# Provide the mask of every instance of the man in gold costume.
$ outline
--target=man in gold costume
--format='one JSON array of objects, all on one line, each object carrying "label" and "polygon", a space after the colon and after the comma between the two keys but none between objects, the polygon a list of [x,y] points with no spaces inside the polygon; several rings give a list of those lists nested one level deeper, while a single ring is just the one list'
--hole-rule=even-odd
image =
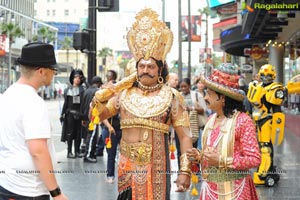
[{"label": "man in gold costume", "polygon": [[96,124],[114,115],[119,112],[121,119],[122,138],[120,144],[120,159],[118,167],[118,188],[119,194],[118,199],[154,199],[159,200],[170,199],[170,166],[168,136],[170,124],[172,125],[178,135],[180,141],[182,154],[180,158],[181,164],[178,177],[176,181],[177,187],[177,191],[182,192],[186,191],[190,185],[191,164],[187,157],[185,152],[192,147],[192,142],[189,127],[188,115],[183,102],[183,98],[178,92],[167,85],[168,70],[165,61],[165,57],[171,48],[173,40],[173,34],[163,22],[158,20],[158,14],[150,9],[145,9],[137,14],[136,21],[127,36],[129,47],[135,58],[137,72],[127,77],[116,84],[97,92],[92,103],[92,123],[90,129]]}]

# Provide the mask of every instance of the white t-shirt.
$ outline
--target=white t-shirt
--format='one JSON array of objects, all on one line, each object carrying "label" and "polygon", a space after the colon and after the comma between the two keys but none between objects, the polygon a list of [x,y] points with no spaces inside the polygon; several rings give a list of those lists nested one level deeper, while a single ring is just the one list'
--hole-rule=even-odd
[{"label": "white t-shirt", "polygon": [[53,164],[55,163],[54,145],[51,139],[51,127],[48,113],[46,105],[43,99],[39,96],[34,88],[28,85],[16,83],[7,89],[0,99],[0,179],[0,185],[11,192],[25,196],[37,196],[49,193],[41,179],[39,178],[39,174],[35,167],[27,145],[26,140],[30,139],[47,138],[48,148],[51,155]]}]

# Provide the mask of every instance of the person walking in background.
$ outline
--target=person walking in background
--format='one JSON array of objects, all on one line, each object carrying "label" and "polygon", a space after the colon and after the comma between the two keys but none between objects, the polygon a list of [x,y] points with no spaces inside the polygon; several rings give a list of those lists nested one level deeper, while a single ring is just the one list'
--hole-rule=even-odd
[{"label": "person walking in background", "polygon": [[85,91],[83,95],[82,102],[80,105],[80,113],[82,113],[82,125],[84,128],[86,132],[85,145],[84,162],[96,163],[97,162],[96,155],[96,146],[98,137],[99,127],[98,125],[94,130],[89,130],[88,126],[90,121],[89,118],[89,105],[96,92],[101,86],[103,84],[102,79],[98,76],[94,76],[92,79],[91,83],[92,85]]},{"label": "person walking in background", "polygon": [[[196,147],[198,146],[198,142],[199,138],[201,140],[200,134],[201,134],[207,119],[206,111],[207,109],[203,96],[198,92],[191,90],[191,82],[189,78],[184,78],[180,83],[180,89],[182,96],[183,94],[185,105],[186,103],[186,109],[189,113],[191,118],[191,112],[196,111],[197,117],[196,121],[198,126],[197,128],[198,134],[194,134],[196,139],[194,141],[193,146]],[[191,119],[190,117],[190,122],[192,123]],[[200,125],[200,121],[201,119],[201,123]]]},{"label": "person walking in background", "polygon": [[205,97],[208,107],[214,111],[205,126],[202,138],[202,150],[198,150],[194,148],[187,151],[188,158],[193,162],[200,163],[202,171],[202,181],[200,195],[200,199],[221,199],[252,200],[258,199],[256,191],[249,169],[256,167],[260,164],[261,157],[256,136],[255,126],[250,116],[244,112],[243,101],[245,97],[244,92],[239,89],[238,81],[239,77],[237,73],[238,71],[234,65],[227,63],[219,66],[209,77],[201,76],[201,81],[207,86],[207,92]]},{"label": "person walking in background", "polygon": [[[171,125],[170,127],[170,143],[171,141],[173,145],[173,140],[175,140],[176,151],[177,153],[177,158],[180,158],[181,153],[180,150],[180,146],[178,136],[177,136],[175,131]],[[169,73],[169,78],[167,84],[168,86],[177,90],[179,89],[179,78],[177,74],[175,73]],[[178,163],[178,169],[180,169],[180,159],[177,159]]]},{"label": "person walking in background", "polygon": [[[71,84],[69,87],[65,89],[64,94],[64,102],[60,119],[63,125],[62,130],[61,142],[67,142],[67,158],[80,158],[83,156],[80,152],[80,148],[82,135],[81,131],[81,123],[82,115],[80,112],[80,105],[82,102],[82,97],[85,89],[82,84],[86,81],[82,70],[78,69],[73,69],[70,75],[69,80]],[[72,150],[73,140],[75,144],[74,150],[75,148],[75,156],[72,152]]]},{"label": "person walking in background", "polygon": [[7,200],[22,199],[50,200],[50,195],[56,200],[65,200],[69,199],[62,193],[56,179],[54,172],[56,160],[54,146],[51,137],[51,126],[48,113],[45,102],[37,93],[38,89],[43,86],[49,86],[57,69],[53,45],[37,42],[27,44],[22,48],[21,57],[17,59],[20,66],[20,71],[21,75],[17,82],[10,86],[3,94],[0,99],[0,169],[6,172],[1,174],[0,183],[0,200]]},{"label": "person walking in background", "polygon": [[55,87],[53,93],[53,97],[56,101],[57,95],[57,89]]},{"label": "person walking in background", "polygon": [[177,90],[179,89],[179,78],[177,74],[175,73],[169,73],[168,87],[169,86]]},{"label": "person walking in background", "polygon": [[[96,153],[97,156],[103,156],[103,152],[105,147],[105,139],[107,135],[104,137],[102,133],[98,140],[97,144]],[[116,71],[112,70],[108,70],[106,76],[107,82],[102,86],[105,87],[106,87],[106,85],[114,84],[116,83],[117,75]],[[103,128],[104,127],[105,127],[104,123],[103,125],[102,123],[102,130]]]},{"label": "person walking in background", "polygon": [[200,78],[198,78],[195,83],[196,84],[196,88],[193,90],[198,92],[204,97],[206,93],[205,89],[205,85],[201,82]]},{"label": "person walking in background", "polygon": [[[253,107],[248,98],[246,97],[248,96],[246,96],[243,101],[243,104],[245,108],[246,113],[250,115],[250,116],[252,115],[252,111]],[[249,87],[248,89],[248,84],[247,84],[245,79],[244,78],[240,78],[238,82],[239,86],[239,90],[240,89],[245,92],[245,95],[247,95],[248,91]]]},{"label": "person walking in background", "polygon": [[[110,118],[103,121],[102,126],[102,141],[110,141],[110,146],[106,145],[106,149],[108,157],[107,162],[107,177],[106,182],[109,183],[113,183],[115,179],[115,161],[117,153],[117,148],[120,142],[122,134],[122,132],[120,128],[120,117],[118,113]],[[106,75],[107,79],[107,83],[103,86],[104,88],[108,86],[116,83],[117,75],[116,71],[112,70],[108,70]]]},{"label": "person walking in background", "polygon": [[120,142],[122,136],[122,132],[120,128],[120,118],[119,114],[117,114],[112,117],[108,119],[103,121],[102,126],[102,136],[104,141],[106,141],[110,142],[110,146],[106,145],[106,149],[108,157],[107,160],[107,177],[106,182],[109,183],[114,183],[115,177],[115,165],[117,153],[117,149]]},{"label": "person walking in background", "polygon": [[58,98],[61,98],[62,96],[62,89],[60,87],[58,90]]}]

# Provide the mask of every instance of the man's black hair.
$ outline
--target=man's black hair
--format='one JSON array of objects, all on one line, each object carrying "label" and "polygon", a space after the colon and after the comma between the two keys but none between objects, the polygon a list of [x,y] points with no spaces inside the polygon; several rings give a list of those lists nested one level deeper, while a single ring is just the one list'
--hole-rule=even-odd
[{"label": "man's black hair", "polygon": [[102,85],[103,83],[101,77],[97,76],[94,76],[91,81],[91,84],[98,84]]}]

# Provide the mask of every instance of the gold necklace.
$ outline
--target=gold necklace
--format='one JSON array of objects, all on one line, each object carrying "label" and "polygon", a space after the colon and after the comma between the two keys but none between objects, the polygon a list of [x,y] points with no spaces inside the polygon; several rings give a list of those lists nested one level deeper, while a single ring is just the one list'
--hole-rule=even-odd
[{"label": "gold necklace", "polygon": [[141,94],[136,90],[139,90],[135,87],[129,89],[120,96],[122,104],[127,111],[135,116],[143,118],[147,118],[157,116],[165,112],[168,108],[171,103],[173,98],[173,94],[170,88],[166,86],[165,86],[161,88],[161,90],[155,95],[145,96]]},{"label": "gold necklace", "polygon": [[162,84],[157,84],[154,86],[147,86],[143,85],[139,80],[138,83],[138,88],[142,90],[144,95],[146,95],[151,92],[153,92],[161,88],[162,86]]}]

